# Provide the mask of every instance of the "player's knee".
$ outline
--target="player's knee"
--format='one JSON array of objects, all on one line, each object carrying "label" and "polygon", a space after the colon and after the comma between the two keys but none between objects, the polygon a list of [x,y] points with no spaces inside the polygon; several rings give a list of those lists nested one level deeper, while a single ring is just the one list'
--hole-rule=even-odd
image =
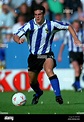
[{"label": "player's knee", "polygon": [[54,73],[53,72],[52,70],[48,68],[46,71],[46,73],[49,77],[50,76]]}]

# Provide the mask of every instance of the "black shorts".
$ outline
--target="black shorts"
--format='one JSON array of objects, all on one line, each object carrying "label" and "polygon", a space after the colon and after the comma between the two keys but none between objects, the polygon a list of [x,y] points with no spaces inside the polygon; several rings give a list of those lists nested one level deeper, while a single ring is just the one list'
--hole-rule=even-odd
[{"label": "black shorts", "polygon": [[69,52],[69,55],[70,63],[74,62],[72,61],[77,61],[79,64],[80,65],[84,64],[83,63],[83,52]]},{"label": "black shorts", "polygon": [[56,67],[56,59],[55,61],[53,52],[51,52],[41,55],[36,55],[30,54],[28,58],[28,71],[38,72],[38,73],[43,69],[43,65],[46,59],[48,58],[52,58],[54,62],[54,67]]}]

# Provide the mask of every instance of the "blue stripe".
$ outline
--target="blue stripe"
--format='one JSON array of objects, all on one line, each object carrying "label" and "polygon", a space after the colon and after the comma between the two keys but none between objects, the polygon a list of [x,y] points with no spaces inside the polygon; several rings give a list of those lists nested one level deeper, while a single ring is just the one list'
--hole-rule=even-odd
[{"label": "blue stripe", "polygon": [[32,37],[34,30],[34,21],[32,20],[28,23],[30,23],[30,27],[31,29],[29,37],[30,41],[30,53],[31,51],[31,44],[33,40],[32,41]]},{"label": "blue stripe", "polygon": [[[71,49],[73,52],[73,42],[72,35],[70,33],[71,43]],[[79,47],[77,47],[77,52],[79,52]],[[78,37],[78,36],[77,35],[77,37]]]},{"label": "blue stripe", "polygon": [[69,50],[69,45],[68,40],[69,42],[69,37],[66,37],[68,48]]},{"label": "blue stripe", "polygon": [[72,35],[70,33],[71,45],[71,51],[73,51],[73,42]]},{"label": "blue stripe", "polygon": [[81,30],[81,38],[83,45],[84,43],[83,32],[83,30]]},{"label": "blue stripe", "polygon": [[[79,47],[77,47],[77,52],[79,52]],[[77,37],[78,37],[78,36],[77,35]],[[82,39],[82,38],[81,37],[81,39]]]},{"label": "blue stripe", "polygon": [[47,20],[46,23],[47,21],[48,32],[46,38],[45,44],[42,51],[42,53],[43,55],[46,51],[47,45],[48,47],[49,38],[51,34],[51,22]]},{"label": "blue stripe", "polygon": [[24,33],[19,37],[21,37],[25,34],[27,34],[25,33],[29,30],[28,29],[25,31],[24,28],[27,24],[26,22],[22,27],[19,28],[17,33],[14,34],[18,35],[20,31],[23,31]]},{"label": "blue stripe", "polygon": [[[52,44],[54,36],[56,32],[55,31],[52,35],[51,39],[50,40],[50,44]],[[56,29],[57,31],[58,29],[57,30],[55,26],[54,29],[55,30]]]},{"label": "blue stripe", "polygon": [[19,30],[23,30],[25,33],[24,27],[28,24],[26,23],[21,27],[20,26]]},{"label": "blue stripe", "polygon": [[17,34],[21,31],[18,30],[18,32],[14,34],[17,35],[19,35]]},{"label": "blue stripe", "polygon": [[[79,47],[77,47],[77,52],[79,52]],[[78,39],[78,34],[77,37]]]},{"label": "blue stripe", "polygon": [[42,32],[42,27],[38,29],[37,38],[36,39],[35,50],[34,54],[38,54],[37,53],[39,49],[41,40]]}]

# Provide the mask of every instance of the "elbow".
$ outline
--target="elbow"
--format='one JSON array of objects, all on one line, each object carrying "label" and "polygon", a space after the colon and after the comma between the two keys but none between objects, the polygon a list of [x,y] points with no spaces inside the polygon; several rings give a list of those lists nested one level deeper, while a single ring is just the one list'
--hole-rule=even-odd
[{"label": "elbow", "polygon": [[74,30],[73,26],[70,24],[68,28],[68,30]]},{"label": "elbow", "polygon": [[72,27],[72,25],[70,25],[69,24],[68,29],[71,29]]}]

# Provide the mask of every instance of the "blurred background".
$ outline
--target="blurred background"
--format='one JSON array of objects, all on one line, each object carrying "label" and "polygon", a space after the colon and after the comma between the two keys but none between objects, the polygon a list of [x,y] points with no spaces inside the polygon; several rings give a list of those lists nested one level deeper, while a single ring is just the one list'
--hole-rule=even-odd
[{"label": "blurred background", "polygon": [[[40,4],[44,6],[46,10],[45,17],[46,19],[51,20],[55,20],[71,23],[76,19],[78,19],[81,23],[81,28],[84,28],[84,0],[18,0],[18,3],[17,0],[0,0],[0,89],[5,91],[16,90],[28,90],[29,88],[29,86],[25,87],[25,85],[21,86],[21,88],[14,87],[15,83],[15,78],[17,75],[17,79],[22,82],[24,81],[25,83],[25,77],[27,77],[26,80],[28,80],[28,78],[26,75],[28,64],[27,65],[27,60],[29,53],[28,44],[28,40],[24,40],[26,41],[21,45],[15,43],[12,37],[13,32],[14,32],[20,27],[31,19],[33,18],[32,12],[35,5]],[[67,45],[63,53],[63,58],[61,62],[58,62],[57,60],[57,66],[54,71],[56,72],[61,82],[61,89],[73,89],[71,85],[73,83],[74,79],[74,72],[69,63],[69,58],[68,54]],[[64,38],[66,31],[61,31],[56,33],[54,38],[53,40],[52,49],[54,53],[56,60],[59,52],[60,46]],[[46,79],[48,78],[44,75],[40,74],[39,82],[42,82],[41,79],[43,77],[45,82]],[[83,87],[84,85],[84,73],[82,73],[81,79],[81,83]],[[43,84],[42,88],[48,88],[48,82],[45,87]],[[5,81],[9,86],[5,88]],[[10,75],[7,76],[7,74],[10,74]],[[65,81],[65,85],[63,84]],[[59,75],[62,74],[61,76]],[[3,83],[1,82],[4,81]],[[10,86],[11,88],[8,87]],[[64,76],[63,74],[64,72]],[[11,82],[12,80],[12,84]]]}]

